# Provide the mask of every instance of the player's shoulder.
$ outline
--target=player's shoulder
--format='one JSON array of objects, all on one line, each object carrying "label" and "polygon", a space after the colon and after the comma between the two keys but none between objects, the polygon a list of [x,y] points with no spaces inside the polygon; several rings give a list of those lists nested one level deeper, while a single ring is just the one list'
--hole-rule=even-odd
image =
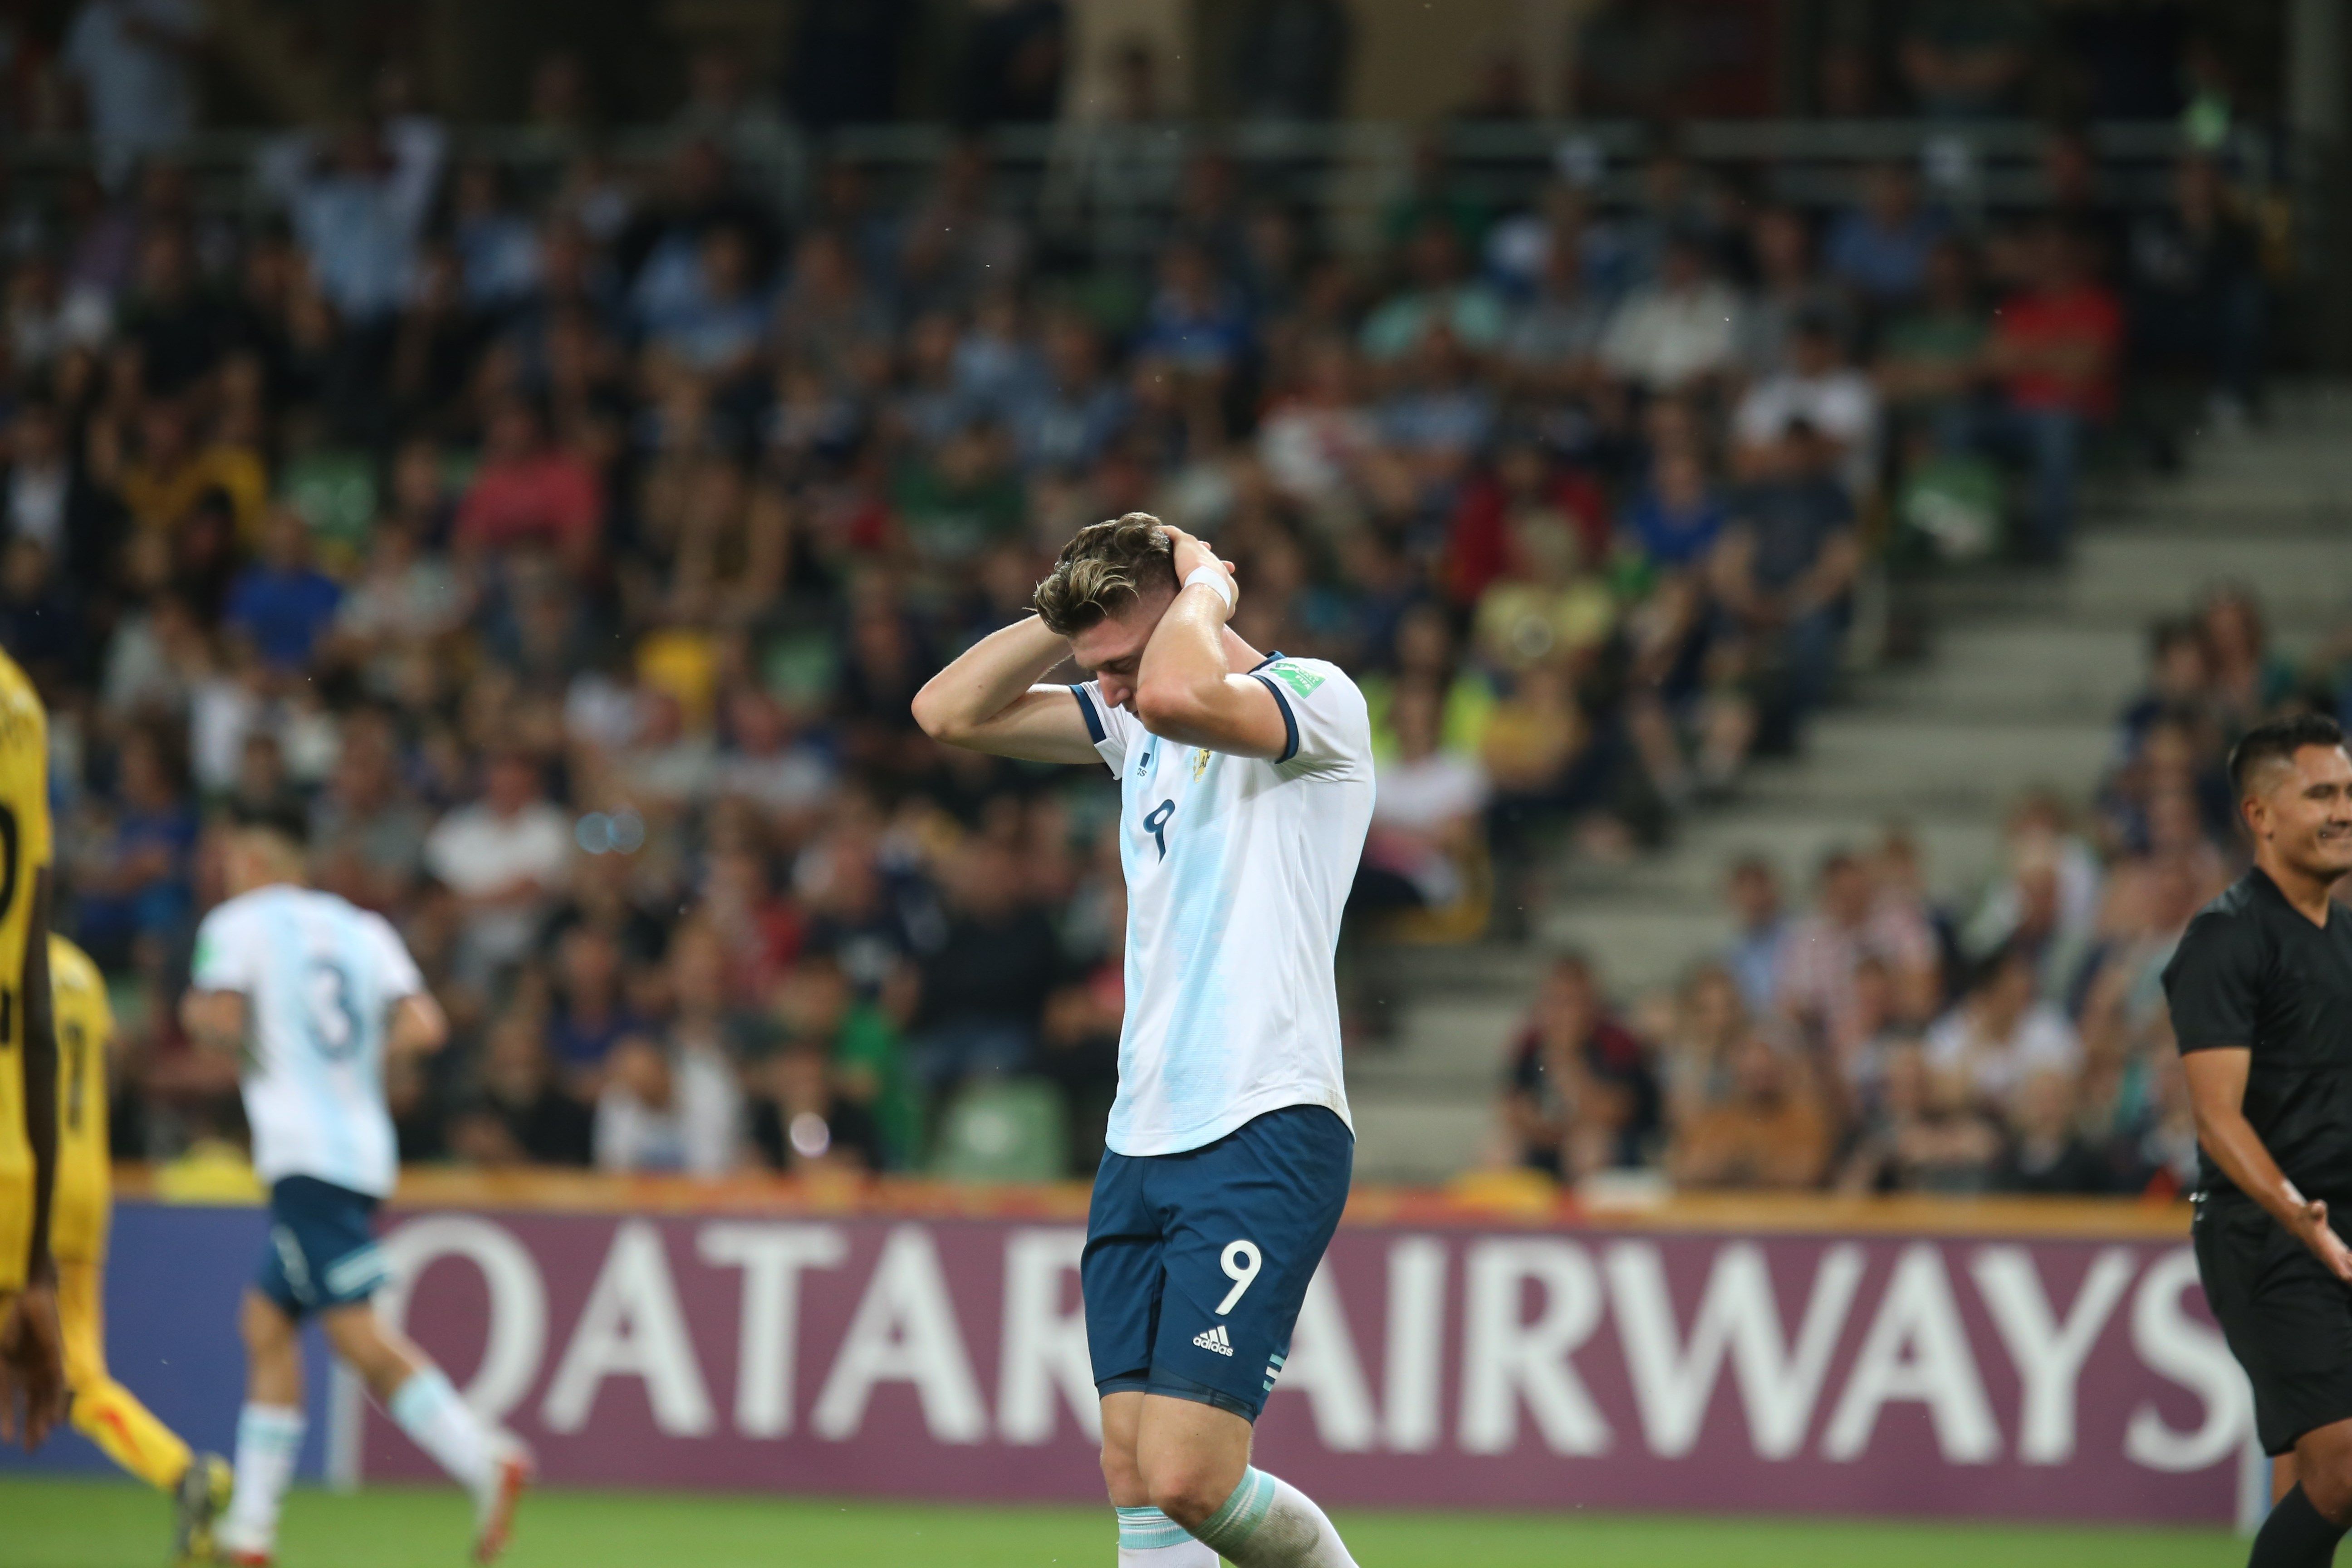
[{"label": "player's shoulder", "polygon": [[2210,900],[2190,918],[2180,937],[2173,967],[2177,968],[2181,955],[2216,952],[2231,955],[2257,955],[2269,948],[2275,932],[2273,903],[2278,897],[2258,872],[2251,871]]},{"label": "player's shoulder", "polygon": [[311,887],[290,889],[299,907],[307,917],[344,931],[355,931],[371,939],[386,939],[394,935],[391,924],[381,914],[354,903],[341,895]]},{"label": "player's shoulder", "polygon": [[1269,655],[1248,672],[1269,689],[1282,710],[1290,743],[1276,763],[1286,777],[1331,781],[1369,779],[1371,766],[1371,731],[1370,708],[1364,694],[1346,670],[1325,659],[1289,657],[1279,652]]},{"label": "player's shoulder", "polygon": [[1366,696],[1349,674],[1335,663],[1320,658],[1290,657],[1276,652],[1249,672],[1270,686],[1296,717],[1312,716],[1342,726],[1347,732],[1360,731],[1369,743],[1370,709]]},{"label": "player's shoulder", "polygon": [[397,928],[388,917],[379,911],[348,904],[344,906],[361,931],[382,949],[394,950],[405,955],[405,943]]},{"label": "player's shoulder", "polygon": [[200,946],[207,940],[238,940],[248,937],[258,928],[317,906],[317,900],[327,900],[341,903],[334,896],[280,882],[255,889],[229,897],[213,907],[199,922],[198,938]]},{"label": "player's shoulder", "polygon": [[45,712],[35,687],[20,665],[4,649],[0,649],[0,711],[28,709],[38,715]]},{"label": "player's shoulder", "polygon": [[48,952],[52,988],[59,994],[104,994],[104,978],[93,960],[78,945],[63,935],[53,932],[48,935]]},{"label": "player's shoulder", "polygon": [[2260,929],[2267,924],[2279,900],[2274,889],[2262,873],[2252,868],[2203,906],[2190,920],[2190,928],[2212,931],[2232,929]]},{"label": "player's shoulder", "polygon": [[277,896],[285,889],[274,886],[257,889],[226,898],[206,912],[201,924],[226,927],[249,920],[271,908],[278,900]]},{"label": "player's shoulder", "polygon": [[13,750],[16,745],[37,740],[46,742],[47,711],[32,681],[14,658],[0,649],[0,738]]},{"label": "player's shoulder", "polygon": [[1267,655],[1250,673],[1279,682],[1295,697],[1303,700],[1328,700],[1350,699],[1360,705],[1364,697],[1351,677],[1338,665],[1326,659],[1292,656],[1277,652]]},{"label": "player's shoulder", "polygon": [[1129,742],[1130,731],[1140,727],[1132,714],[1106,700],[1102,693],[1098,678],[1091,678],[1069,686],[1093,743],[1099,745],[1108,741],[1123,745]]}]

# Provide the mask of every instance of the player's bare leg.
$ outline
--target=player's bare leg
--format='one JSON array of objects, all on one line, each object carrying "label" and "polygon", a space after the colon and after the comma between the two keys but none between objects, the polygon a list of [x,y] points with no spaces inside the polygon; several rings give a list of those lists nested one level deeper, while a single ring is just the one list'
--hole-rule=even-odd
[{"label": "player's bare leg", "polygon": [[234,1489],[229,1506],[215,1532],[215,1552],[223,1561],[247,1568],[271,1563],[279,1512],[305,1436],[301,1358],[295,1322],[258,1291],[247,1290],[240,1310],[240,1331],[247,1358],[247,1395],[238,1421]]},{"label": "player's bare leg", "polygon": [[2336,1549],[2352,1521],[2352,1419],[2314,1429],[2298,1439],[2293,1455],[2296,1485],[2280,1500],[2256,1535],[2248,1568],[2324,1568],[2334,1561]]},{"label": "player's bare leg", "polygon": [[1137,1443],[1146,1395],[1139,1390],[1108,1394],[1101,1399],[1103,1432],[1101,1460],[1107,1489],[1118,1520],[1118,1568],[1219,1568],[1216,1552],[1197,1540],[1155,1504],[1137,1458]]},{"label": "player's bare leg", "polygon": [[367,1303],[357,1303],[322,1312],[320,1324],[335,1354],[363,1379],[371,1394],[403,1430],[474,1495],[477,1506],[476,1560],[488,1564],[499,1555],[510,1536],[515,1508],[530,1478],[530,1460],[518,1442],[485,1426],[464,1403],[440,1369],[415,1344],[383,1322]]},{"label": "player's bare leg", "polygon": [[[1356,1568],[1336,1530],[1319,1508],[1293,1487],[1249,1465],[1253,1428],[1243,1416],[1200,1402],[1127,1391],[1105,1396],[1105,1469],[1115,1505],[1138,1497],[1187,1531],[1213,1555],[1196,1560],[1212,1563],[1218,1555],[1241,1568]],[[1165,1561],[1189,1568],[1192,1560],[1171,1558]]]}]

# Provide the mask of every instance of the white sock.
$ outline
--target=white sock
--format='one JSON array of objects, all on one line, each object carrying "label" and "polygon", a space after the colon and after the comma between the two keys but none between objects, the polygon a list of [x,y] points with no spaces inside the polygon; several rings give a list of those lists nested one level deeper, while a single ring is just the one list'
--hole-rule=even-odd
[{"label": "white sock", "polygon": [[1116,1509],[1118,1523],[1118,1568],[1219,1568],[1215,1552],[1190,1535],[1159,1509],[1150,1507],[1129,1508]]},{"label": "white sock", "polygon": [[217,1532],[222,1543],[236,1550],[266,1552],[273,1547],[282,1500],[291,1480],[305,1434],[306,1421],[300,1408],[247,1403],[241,1408],[236,1435],[234,1490],[230,1505]]},{"label": "white sock", "polygon": [[1331,1523],[1316,1504],[1292,1486],[1252,1467],[1226,1501],[1193,1534],[1238,1568],[1357,1568]]},{"label": "white sock", "polygon": [[395,1390],[386,1408],[397,1426],[457,1480],[478,1495],[495,1481],[496,1456],[488,1431],[438,1369],[431,1366],[419,1370]]}]

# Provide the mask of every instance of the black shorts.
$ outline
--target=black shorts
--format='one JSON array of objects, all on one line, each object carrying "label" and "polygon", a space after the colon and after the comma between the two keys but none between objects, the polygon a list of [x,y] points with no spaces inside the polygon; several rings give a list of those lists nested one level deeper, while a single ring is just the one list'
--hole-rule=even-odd
[{"label": "black shorts", "polygon": [[[2232,1352],[2251,1381],[2254,1398],[2257,1434],[2267,1455],[2289,1453],[2302,1435],[2352,1417],[2352,1289],[2332,1276],[2303,1243],[2252,1200],[2227,1195],[2197,1203],[2193,1226],[2195,1253],[2207,1298]],[[2331,1204],[2331,1221],[2341,1233],[2352,1210]]]}]

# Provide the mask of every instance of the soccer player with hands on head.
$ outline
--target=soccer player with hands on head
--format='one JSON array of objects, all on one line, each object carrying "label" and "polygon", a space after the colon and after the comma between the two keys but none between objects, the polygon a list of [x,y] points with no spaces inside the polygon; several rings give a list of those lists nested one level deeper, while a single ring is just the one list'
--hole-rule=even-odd
[{"label": "soccer player with hands on head", "polygon": [[[1353,1160],[1333,965],[1342,909],[1360,856],[1374,799],[1370,724],[1363,695],[1336,665],[1253,649],[1228,626],[1240,592],[1231,566],[1202,542],[1144,513],[1132,513],[1080,530],[1035,593],[1036,614],[982,638],[937,676],[914,699],[915,719],[937,741],[1001,756],[1108,766],[1121,786],[1118,847],[1129,893],[1126,997],[1116,1097],[1093,1195],[1081,1279],[1090,1354],[1101,1404],[1103,1473],[1118,1516],[1120,1568],[1214,1568],[1220,1556],[1244,1568],[1354,1568],[1336,1529],[1310,1499],[1250,1464],[1253,1425],[1280,1373],[1306,1290],[1344,1208]],[[1045,679],[1067,659],[1087,675],[1072,685]]]}]

